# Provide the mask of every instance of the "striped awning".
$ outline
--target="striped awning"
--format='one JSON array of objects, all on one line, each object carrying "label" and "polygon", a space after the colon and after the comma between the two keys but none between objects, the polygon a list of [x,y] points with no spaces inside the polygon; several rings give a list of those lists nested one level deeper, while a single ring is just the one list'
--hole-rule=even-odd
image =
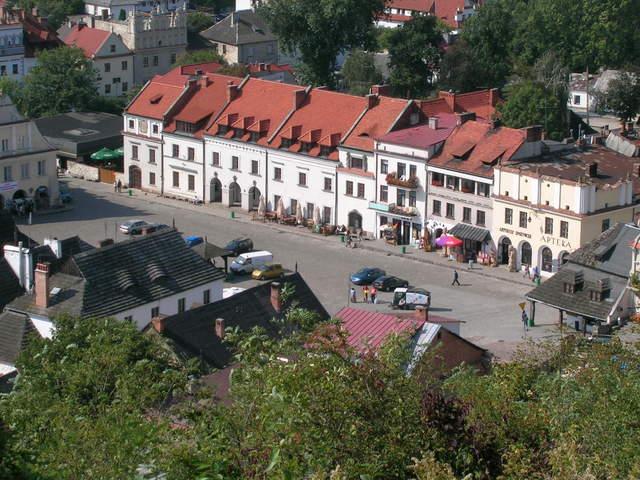
[{"label": "striped awning", "polygon": [[459,223],[450,230],[447,233],[461,239],[482,242],[488,241],[490,237],[490,231],[486,229],[468,224],[463,223]]}]

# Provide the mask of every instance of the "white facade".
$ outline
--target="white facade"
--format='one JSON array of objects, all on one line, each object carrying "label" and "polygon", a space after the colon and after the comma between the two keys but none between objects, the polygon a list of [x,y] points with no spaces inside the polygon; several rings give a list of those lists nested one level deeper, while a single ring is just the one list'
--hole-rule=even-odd
[{"label": "white facade", "polygon": [[181,197],[193,200],[202,200],[204,195],[203,191],[204,171],[203,157],[204,153],[204,145],[202,140],[177,133],[164,133],[164,140],[163,156],[164,178],[162,186],[164,195],[172,197]]},{"label": "white facade", "polygon": [[134,85],[134,68],[133,55],[120,39],[116,35],[111,34],[95,54],[92,59],[93,64],[98,73],[98,93],[103,96],[115,97],[126,95],[129,90]]},{"label": "white facade", "polygon": [[105,2],[96,2],[89,0],[85,2],[85,13],[92,15],[120,18],[123,16],[126,17],[133,13],[137,12],[148,13],[155,9],[159,9],[167,11],[171,11],[180,9],[185,10],[187,5],[187,0],[133,0],[117,2],[116,5],[109,4],[105,6]]},{"label": "white facade", "polygon": [[163,150],[162,121],[124,114],[124,135],[123,139],[124,157],[124,173],[131,179],[133,170],[139,171],[140,184],[132,186],[149,192],[162,193],[163,175],[162,168]]},{"label": "white facade", "polygon": [[23,28],[21,23],[12,23],[0,25],[0,77],[6,77],[13,80],[21,81],[26,73],[24,62],[25,60],[23,38]]}]

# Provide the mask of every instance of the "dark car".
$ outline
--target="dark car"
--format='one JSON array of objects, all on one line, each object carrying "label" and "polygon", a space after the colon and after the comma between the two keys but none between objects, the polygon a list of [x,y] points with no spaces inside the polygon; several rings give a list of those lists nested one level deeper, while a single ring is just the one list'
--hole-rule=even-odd
[{"label": "dark car", "polygon": [[383,275],[375,280],[372,285],[377,289],[381,291],[392,291],[397,288],[406,287],[410,286],[408,281],[395,276],[387,275]]},{"label": "dark car", "polygon": [[225,249],[232,252],[235,257],[243,253],[249,252],[253,250],[253,243],[251,239],[242,237],[244,238],[238,238],[233,240],[226,245]]},{"label": "dark car", "polygon": [[350,278],[352,283],[356,285],[369,285],[373,283],[378,278],[385,275],[387,273],[383,270],[378,268],[370,268],[364,268],[353,274],[352,274]]},{"label": "dark car", "polygon": [[165,224],[152,223],[142,228],[147,233],[153,233],[157,231],[166,229],[170,229],[171,227]]}]

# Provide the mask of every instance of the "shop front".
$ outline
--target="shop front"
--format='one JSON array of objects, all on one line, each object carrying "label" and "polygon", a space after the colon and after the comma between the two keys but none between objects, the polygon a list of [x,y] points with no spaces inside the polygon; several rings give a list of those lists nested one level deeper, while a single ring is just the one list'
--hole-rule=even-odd
[{"label": "shop front", "polygon": [[470,260],[481,263],[488,263],[491,251],[491,235],[490,230],[464,223],[459,223],[452,228],[448,233],[463,241],[462,249],[462,253],[465,262]]},{"label": "shop front", "polygon": [[422,233],[422,221],[416,209],[410,207],[406,208],[400,208],[389,205],[371,202],[369,208],[376,210],[377,224],[379,228],[378,238],[384,239],[387,243],[395,245],[408,245],[417,243]]}]

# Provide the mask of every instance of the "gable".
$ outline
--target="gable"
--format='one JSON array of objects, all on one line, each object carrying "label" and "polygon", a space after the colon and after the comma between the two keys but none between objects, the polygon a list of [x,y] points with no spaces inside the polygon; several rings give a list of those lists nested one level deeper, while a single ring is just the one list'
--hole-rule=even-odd
[{"label": "gable", "polygon": [[[120,38],[120,37],[112,33],[104,40],[104,41],[95,54],[95,57],[106,57],[124,55],[128,55],[132,53],[126,46]],[[129,68],[133,68],[132,64]],[[111,47],[114,48],[113,52]]]}]

